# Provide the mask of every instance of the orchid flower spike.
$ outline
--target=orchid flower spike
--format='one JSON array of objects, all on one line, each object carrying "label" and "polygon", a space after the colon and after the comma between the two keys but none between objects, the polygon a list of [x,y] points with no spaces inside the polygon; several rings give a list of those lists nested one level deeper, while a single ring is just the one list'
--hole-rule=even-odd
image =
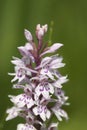
[{"label": "orchid flower spike", "polygon": [[[11,81],[12,83],[15,82],[15,84],[13,84],[13,88],[16,89],[20,89],[22,90],[20,94],[16,95],[8,95],[8,96],[13,104],[14,105],[5,112],[9,115],[6,117],[6,121],[10,120],[17,117],[17,116],[21,117],[25,119],[25,123],[21,123],[17,125],[17,130],[57,130],[58,125],[60,121],[64,118],[67,120],[68,119],[68,115],[67,114],[62,108],[63,105],[67,105],[68,96],[64,96],[66,95],[62,89],[63,87],[63,83],[65,83],[68,81],[67,76],[62,76],[59,71],[59,68],[64,67],[63,58],[57,54],[54,54],[54,52],[57,52],[59,48],[63,46],[63,44],[59,43],[55,43],[51,46],[44,47],[43,38],[46,32],[48,27],[47,24],[42,26],[39,23],[36,27],[36,35],[38,44],[35,44],[31,32],[26,29],[24,30],[24,34],[27,41],[27,43],[23,46],[18,47],[18,49],[21,55],[21,58],[13,57],[11,63],[14,64],[14,73],[10,73],[8,74],[14,76],[12,80]],[[57,122],[52,122],[51,118],[53,114],[57,120]],[[50,53],[50,57],[46,55]],[[50,123],[47,125],[48,120]]]}]

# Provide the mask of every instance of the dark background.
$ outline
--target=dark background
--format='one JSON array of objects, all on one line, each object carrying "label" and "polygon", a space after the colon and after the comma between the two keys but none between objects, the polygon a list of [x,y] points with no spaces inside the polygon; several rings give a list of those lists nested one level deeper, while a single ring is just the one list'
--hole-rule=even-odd
[{"label": "dark background", "polygon": [[[9,100],[8,95],[9,94],[17,93],[17,91],[16,90],[12,90],[12,85],[10,81],[12,79],[9,75],[8,77],[8,72],[13,72],[13,67],[10,61],[12,58],[12,56],[19,56],[19,51],[18,53],[17,47],[25,44],[26,41],[24,37],[24,28],[25,28],[29,29],[32,33],[34,37],[35,36],[34,32],[35,28],[38,23],[43,24],[41,25],[48,24],[50,27],[50,23],[53,19],[54,22],[52,40],[52,42],[60,42],[64,44],[64,46],[59,50],[59,54],[63,56],[64,57],[64,61],[66,64],[66,66],[60,70],[63,75],[68,74],[69,80],[69,82],[65,84],[63,89],[66,91],[66,96],[67,94],[70,98],[69,97],[70,106],[66,107],[65,108],[69,115],[69,120],[68,122],[64,121],[59,125],[59,130],[86,130],[87,128],[87,1],[85,0],[0,0],[0,130],[16,130],[16,127],[17,123],[21,122],[21,119],[17,118],[7,122],[4,121],[6,115],[5,114],[6,109],[12,105]],[[47,40],[49,36],[49,29],[46,37]]]}]

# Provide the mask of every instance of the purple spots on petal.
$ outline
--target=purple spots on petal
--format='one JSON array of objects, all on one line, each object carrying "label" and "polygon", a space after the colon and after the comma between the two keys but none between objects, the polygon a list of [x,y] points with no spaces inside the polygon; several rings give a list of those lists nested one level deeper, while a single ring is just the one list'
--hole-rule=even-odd
[{"label": "purple spots on petal", "polygon": [[25,70],[21,68],[20,68],[17,73],[17,75],[19,78],[23,76],[25,74]]},{"label": "purple spots on petal", "polygon": [[30,97],[25,94],[23,94],[22,97],[19,98],[19,101],[21,101],[25,103],[25,105],[30,103],[30,101],[31,97]]},{"label": "purple spots on petal", "polygon": [[45,115],[47,113],[47,109],[45,105],[44,110]]},{"label": "purple spots on petal", "polygon": [[38,108],[38,114],[42,113],[43,112],[43,108],[44,107],[40,106]]},{"label": "purple spots on petal", "polygon": [[49,91],[50,89],[47,85],[45,88],[46,91]]},{"label": "purple spots on petal", "polygon": [[45,106],[39,106],[38,109],[38,114],[42,113],[43,111],[46,115],[47,111],[47,107]]}]

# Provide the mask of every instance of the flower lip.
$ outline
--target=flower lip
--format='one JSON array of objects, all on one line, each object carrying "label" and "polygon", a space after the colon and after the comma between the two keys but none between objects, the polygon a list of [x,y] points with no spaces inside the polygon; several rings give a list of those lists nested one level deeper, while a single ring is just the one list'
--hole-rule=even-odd
[{"label": "flower lip", "polygon": [[26,104],[28,108],[31,108],[34,104],[34,103],[33,99],[29,96],[25,94],[21,94],[17,96],[13,96],[9,95],[11,101],[20,108],[24,107]]},{"label": "flower lip", "polygon": [[40,106],[42,105],[35,107],[34,106],[33,111],[35,115],[39,115],[43,121],[47,121],[46,120],[47,117],[49,119],[51,115],[51,113],[47,108],[46,106]]}]

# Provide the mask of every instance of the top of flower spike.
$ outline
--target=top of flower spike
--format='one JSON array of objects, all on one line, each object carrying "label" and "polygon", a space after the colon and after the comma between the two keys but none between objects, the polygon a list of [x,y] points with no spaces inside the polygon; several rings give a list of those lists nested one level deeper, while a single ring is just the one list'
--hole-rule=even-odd
[{"label": "top of flower spike", "polygon": [[[47,31],[48,27],[48,25],[46,24],[41,27],[41,25],[39,23],[36,27],[36,33],[37,39],[40,39],[38,40],[42,39],[42,38]],[[26,29],[24,29],[24,33],[25,37],[27,40],[27,41],[32,42],[33,40],[33,38],[31,32]]]},{"label": "top of flower spike", "polygon": [[47,24],[46,24],[41,27],[39,23],[36,27],[36,35],[39,40],[42,39],[42,38],[47,31],[48,27]]}]

